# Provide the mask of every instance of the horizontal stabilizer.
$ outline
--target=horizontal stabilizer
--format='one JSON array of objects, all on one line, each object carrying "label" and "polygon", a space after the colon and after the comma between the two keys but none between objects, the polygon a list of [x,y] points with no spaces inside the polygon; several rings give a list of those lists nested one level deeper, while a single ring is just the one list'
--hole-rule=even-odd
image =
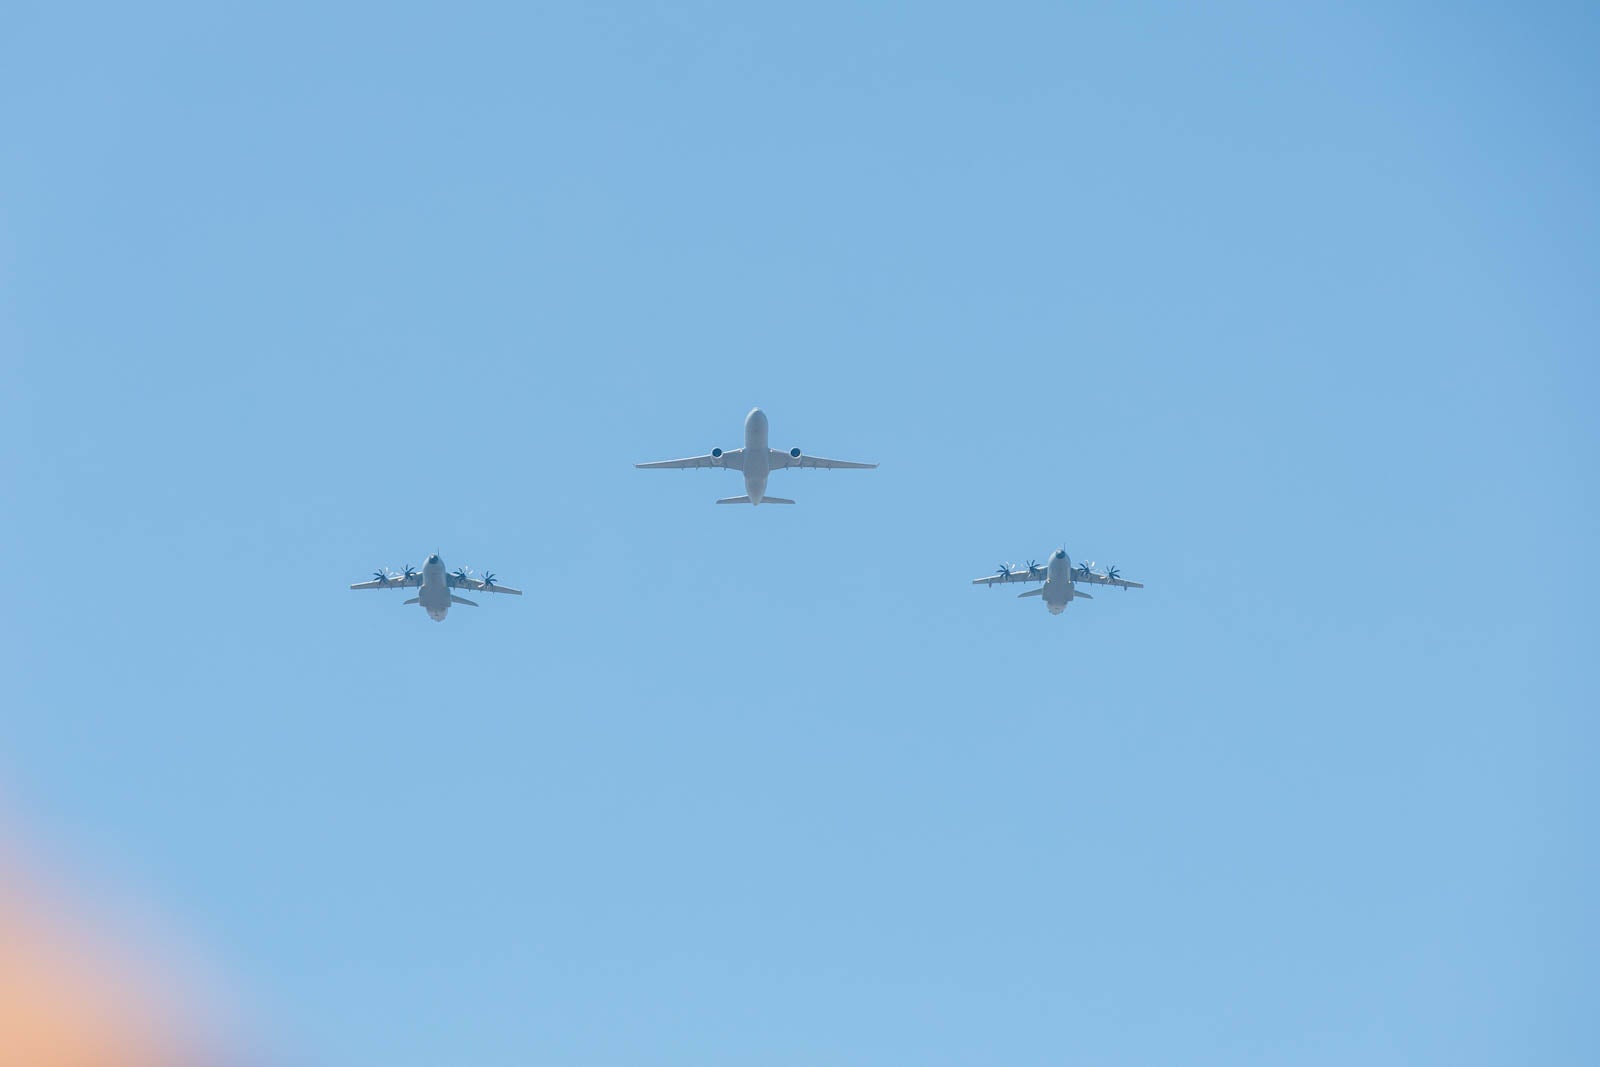
[{"label": "horizontal stabilizer", "polygon": [[420,597],[415,597],[404,601],[404,604],[409,605],[416,604],[420,602]]},{"label": "horizontal stabilizer", "polygon": [[451,602],[454,604],[458,604],[476,607],[479,605],[472,601],[455,595],[451,595]]},{"label": "horizontal stabilizer", "polygon": [[715,502],[718,504],[746,504],[751,502],[749,496],[739,496],[719,499]]},{"label": "horizontal stabilizer", "polygon": [[1018,594],[1018,598],[1023,598],[1043,595],[1043,587],[1040,587]]},{"label": "horizontal stabilizer", "polygon": [[1073,598],[1093,599],[1093,596],[1080,590],[1074,589]]},{"label": "horizontal stabilizer", "polygon": [[793,504],[796,502],[790,499],[767,496],[763,496],[760,503],[777,504]]}]

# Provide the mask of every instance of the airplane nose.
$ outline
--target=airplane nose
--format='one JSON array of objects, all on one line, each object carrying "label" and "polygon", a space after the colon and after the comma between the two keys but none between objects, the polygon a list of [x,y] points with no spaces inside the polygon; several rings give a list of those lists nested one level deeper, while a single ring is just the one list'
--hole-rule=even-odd
[{"label": "airplane nose", "polygon": [[746,421],[747,425],[760,425],[765,424],[767,420],[763,411],[758,407],[752,409],[748,415]]}]

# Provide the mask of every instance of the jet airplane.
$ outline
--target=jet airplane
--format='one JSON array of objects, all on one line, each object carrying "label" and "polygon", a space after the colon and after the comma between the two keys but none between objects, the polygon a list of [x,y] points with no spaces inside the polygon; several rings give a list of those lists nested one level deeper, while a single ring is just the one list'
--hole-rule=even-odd
[{"label": "jet airplane", "polygon": [[1104,573],[1095,572],[1093,562],[1073,567],[1064,547],[1052,553],[1046,565],[1041,567],[1031,559],[1025,568],[1014,568],[1008,563],[1001,564],[994,574],[973,580],[973,584],[991,586],[1015,582],[1043,582],[1043,586],[1019,594],[1019,598],[1041,596],[1051,615],[1059,615],[1073,599],[1094,599],[1090,594],[1076,589],[1075,583],[1107,585],[1123,588],[1143,588],[1142,583],[1122,579],[1116,567],[1110,565]]},{"label": "jet airplane", "polygon": [[806,454],[798,447],[785,451],[768,448],[768,418],[761,409],[755,408],[747,415],[744,425],[744,448],[730,450],[714,449],[708,454],[689,458],[634,464],[638,469],[685,469],[718,468],[742,472],[747,495],[718,499],[717,504],[793,504],[794,500],[764,495],[769,475],[772,470],[792,469],[874,469],[878,464],[833,460]]},{"label": "jet airplane", "polygon": [[419,595],[405,601],[407,605],[420,604],[434,621],[443,622],[452,603],[477,607],[475,602],[454,594],[455,589],[522,596],[522,591],[498,584],[493,572],[474,577],[469,568],[461,567],[452,572],[447,571],[439,553],[428,556],[421,572],[407,564],[402,573],[394,573],[385,568],[375,572],[372,580],[351,584],[351,590],[418,588]]}]

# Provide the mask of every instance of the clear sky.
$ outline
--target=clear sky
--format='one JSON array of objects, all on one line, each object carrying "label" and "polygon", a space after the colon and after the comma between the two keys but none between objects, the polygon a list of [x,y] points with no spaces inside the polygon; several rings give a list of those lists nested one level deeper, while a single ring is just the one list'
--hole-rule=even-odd
[{"label": "clear sky", "polygon": [[[30,832],[159,912],[230,984],[274,1062],[314,1064],[1593,1064],[1596,553],[1599,17],[1592,5],[743,5],[53,5],[10,6],[0,49],[0,436],[4,484],[0,788]],[[634,471],[631,463],[735,446],[752,405],[770,414],[774,446],[882,463],[878,471],[773,475],[794,508],[715,508],[736,475]],[[1149,586],[1048,613],[968,580],[1063,545]],[[417,564],[431,549],[528,590],[435,623],[397,594],[346,591],[379,565]]]}]

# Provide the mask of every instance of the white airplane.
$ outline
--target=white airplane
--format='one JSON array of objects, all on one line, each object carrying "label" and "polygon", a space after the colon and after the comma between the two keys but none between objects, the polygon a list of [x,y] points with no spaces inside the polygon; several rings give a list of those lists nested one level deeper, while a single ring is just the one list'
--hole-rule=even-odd
[{"label": "white airplane", "polygon": [[1074,568],[1063,547],[1053,553],[1044,567],[1030,560],[1026,568],[1014,569],[1010,563],[1001,564],[995,574],[973,580],[973,584],[992,586],[1005,583],[1044,581],[1042,587],[1019,594],[1019,598],[1041,596],[1051,615],[1060,614],[1069,602],[1077,598],[1094,599],[1088,593],[1076,590],[1074,582],[1116,586],[1123,588],[1143,588],[1142,583],[1122,579],[1116,567],[1110,565],[1105,573],[1095,572],[1093,562]]},{"label": "white airplane", "polygon": [[473,601],[454,595],[453,589],[461,589],[522,596],[521,590],[499,585],[492,572],[474,578],[470,569],[463,567],[448,573],[440,555],[436,553],[429,556],[420,573],[407,564],[402,573],[394,573],[385,568],[375,572],[372,580],[350,585],[351,590],[419,588],[419,595],[403,602],[408,605],[420,604],[434,621],[443,621],[452,603],[478,607]]},{"label": "white airplane", "polygon": [[714,449],[708,454],[689,458],[634,464],[638,469],[678,469],[719,468],[743,472],[746,495],[719,499],[717,504],[794,504],[792,499],[764,496],[769,474],[773,470],[796,468],[825,469],[874,469],[878,464],[832,460],[805,454],[797,447],[785,452],[768,447],[768,418],[758,407],[748,414],[744,424],[745,448],[730,450]]}]

